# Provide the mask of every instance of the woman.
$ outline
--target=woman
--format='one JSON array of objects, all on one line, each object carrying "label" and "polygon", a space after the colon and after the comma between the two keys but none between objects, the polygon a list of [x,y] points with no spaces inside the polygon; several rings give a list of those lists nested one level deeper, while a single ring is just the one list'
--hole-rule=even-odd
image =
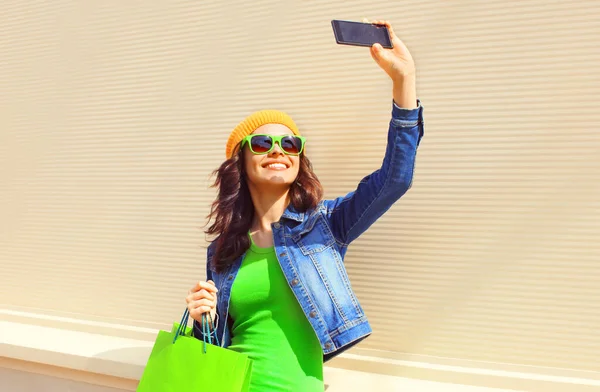
[{"label": "woman", "polygon": [[292,119],[283,112],[263,111],[252,114],[238,125],[231,134],[226,145],[226,160],[217,171],[216,186],[219,191],[209,216],[214,221],[206,233],[217,236],[209,245],[207,255],[207,281],[198,282],[190,291],[186,299],[191,316],[194,320],[194,335],[202,340],[201,318],[208,312],[214,321],[214,333],[223,347],[245,353],[253,360],[251,391],[323,391],[323,363],[367,337],[371,332],[371,328],[348,280],[343,261],[348,246],[410,188],[417,146],[423,134],[422,109],[416,97],[414,63],[408,49],[394,33],[388,22],[375,21],[388,27],[394,48],[386,50],[377,44],[370,48],[371,56],[393,81],[393,104],[386,152],[381,168],[363,179],[354,192],[334,200],[321,200],[322,188],[303,152],[305,142]]}]

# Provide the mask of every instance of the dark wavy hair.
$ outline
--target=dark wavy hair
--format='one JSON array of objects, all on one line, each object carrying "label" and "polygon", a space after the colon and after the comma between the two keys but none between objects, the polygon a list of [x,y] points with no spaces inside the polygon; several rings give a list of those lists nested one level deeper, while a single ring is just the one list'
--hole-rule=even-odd
[{"label": "dark wavy hair", "polygon": [[[255,212],[247,183],[247,176],[244,165],[243,150],[238,145],[232,157],[224,162],[212,173],[216,178],[214,184],[210,187],[218,189],[218,195],[212,205],[207,224],[212,220],[212,225],[204,232],[209,235],[216,236],[212,241],[215,245],[211,266],[217,271],[222,271],[230,265],[250,247],[250,242],[248,235]],[[299,157],[300,165],[298,176],[291,186],[289,194],[292,206],[299,212],[305,212],[316,207],[323,197],[322,185],[313,171],[310,161],[303,152]]]}]

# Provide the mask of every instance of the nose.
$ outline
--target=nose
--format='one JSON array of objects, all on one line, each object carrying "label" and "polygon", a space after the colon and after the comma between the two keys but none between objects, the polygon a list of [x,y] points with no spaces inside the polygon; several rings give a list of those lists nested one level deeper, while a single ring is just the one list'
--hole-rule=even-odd
[{"label": "nose", "polygon": [[275,143],[272,150],[271,150],[269,154],[270,156],[274,156],[283,155],[283,151],[282,151],[278,142],[275,142]]}]

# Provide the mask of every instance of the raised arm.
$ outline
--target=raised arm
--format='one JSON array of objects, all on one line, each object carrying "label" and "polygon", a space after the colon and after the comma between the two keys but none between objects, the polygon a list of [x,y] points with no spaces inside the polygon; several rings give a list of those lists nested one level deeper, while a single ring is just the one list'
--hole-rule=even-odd
[{"label": "raised arm", "polygon": [[416,82],[414,62],[406,46],[395,34],[389,22],[378,21],[374,23],[388,26],[394,49],[384,49],[377,43],[370,49],[372,57],[393,81],[393,99],[392,117],[389,125],[386,150],[382,165],[378,170],[363,178],[356,190],[343,197],[326,202],[332,231],[339,243],[347,245],[358,237],[367,229],[401,197],[405,194],[412,184],[416,151],[423,134],[423,110],[416,96]]}]

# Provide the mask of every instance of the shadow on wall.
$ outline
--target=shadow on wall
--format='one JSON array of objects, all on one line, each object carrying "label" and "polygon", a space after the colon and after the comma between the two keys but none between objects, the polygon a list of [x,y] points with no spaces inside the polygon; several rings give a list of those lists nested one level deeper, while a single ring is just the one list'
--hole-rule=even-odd
[{"label": "shadow on wall", "polygon": [[86,360],[83,365],[84,370],[97,373],[106,374],[123,379],[124,383],[122,389],[118,390],[136,391],[135,390],[142,375],[147,361],[151,352],[153,343],[151,340],[140,346],[134,346],[101,352]]}]

